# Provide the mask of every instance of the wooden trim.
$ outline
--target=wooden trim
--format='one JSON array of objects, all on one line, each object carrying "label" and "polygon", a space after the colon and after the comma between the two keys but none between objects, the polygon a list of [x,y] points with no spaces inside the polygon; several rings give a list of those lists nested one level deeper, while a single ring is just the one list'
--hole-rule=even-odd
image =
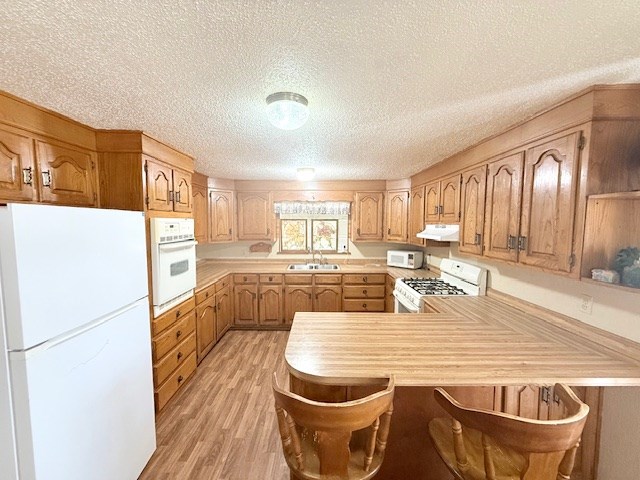
[{"label": "wooden trim", "polygon": [[0,90],[0,122],[26,131],[62,141],[72,145],[96,151],[96,139],[95,132],[92,128],[73,119]]},{"label": "wooden trim", "polygon": [[194,172],[194,161],[192,157],[175,149],[167,144],[152,137],[145,133],[141,135],[142,148],[144,153],[164,161],[172,165],[172,166],[180,168],[190,173]]},{"label": "wooden trim", "polygon": [[407,189],[407,190],[411,188],[411,178],[404,178],[406,179],[392,180],[386,180],[386,190],[390,191],[393,190],[402,190]]},{"label": "wooden trim", "polygon": [[208,187],[208,180],[207,176],[201,173],[194,171],[191,176],[193,185],[196,186],[204,187],[206,190]]},{"label": "wooden trim", "polygon": [[318,191],[322,192],[333,191],[382,191],[386,190],[386,180],[365,180],[343,181],[328,181],[306,182],[274,180],[273,181],[243,180],[236,180],[235,184],[237,192],[246,191],[260,191],[269,190],[274,192],[291,191],[300,191],[307,192]]},{"label": "wooden trim", "polygon": [[235,180],[231,179],[226,179],[208,177],[208,189],[229,190],[236,191]]}]

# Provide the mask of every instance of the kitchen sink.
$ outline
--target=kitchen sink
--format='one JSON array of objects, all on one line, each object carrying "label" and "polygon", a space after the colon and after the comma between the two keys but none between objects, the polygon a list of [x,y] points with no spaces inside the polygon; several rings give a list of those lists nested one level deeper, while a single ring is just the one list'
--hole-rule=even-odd
[{"label": "kitchen sink", "polygon": [[291,264],[287,266],[287,270],[339,270],[339,265],[335,264]]}]

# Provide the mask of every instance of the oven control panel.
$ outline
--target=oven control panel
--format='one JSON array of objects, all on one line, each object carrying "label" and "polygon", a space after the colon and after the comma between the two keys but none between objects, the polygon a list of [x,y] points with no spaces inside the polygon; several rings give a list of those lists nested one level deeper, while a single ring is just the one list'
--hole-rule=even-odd
[{"label": "oven control panel", "polygon": [[194,220],[190,218],[151,218],[151,240],[152,244],[158,244],[169,243],[193,240],[195,238],[194,233]]}]

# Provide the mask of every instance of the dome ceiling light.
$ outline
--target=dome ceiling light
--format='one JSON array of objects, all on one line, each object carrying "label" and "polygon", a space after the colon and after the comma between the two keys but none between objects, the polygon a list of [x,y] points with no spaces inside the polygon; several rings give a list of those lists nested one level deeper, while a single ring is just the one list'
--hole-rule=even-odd
[{"label": "dome ceiling light", "polygon": [[307,120],[309,115],[308,102],[304,96],[290,92],[280,92],[269,95],[266,100],[267,104],[267,115],[271,124],[278,128],[286,130],[293,130],[302,126]]}]

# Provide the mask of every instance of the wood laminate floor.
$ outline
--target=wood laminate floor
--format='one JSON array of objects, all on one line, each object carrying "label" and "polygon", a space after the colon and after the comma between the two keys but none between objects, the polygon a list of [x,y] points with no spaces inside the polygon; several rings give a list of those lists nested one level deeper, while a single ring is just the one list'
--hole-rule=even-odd
[{"label": "wood laminate floor", "polygon": [[140,477],[141,480],[260,480],[267,479],[282,480],[289,479],[289,470],[284,459],[278,432],[271,389],[271,375],[276,370],[282,382],[286,375],[284,355],[288,331],[229,331],[200,364],[194,376],[186,387],[174,397],[157,418],[157,449]]}]

